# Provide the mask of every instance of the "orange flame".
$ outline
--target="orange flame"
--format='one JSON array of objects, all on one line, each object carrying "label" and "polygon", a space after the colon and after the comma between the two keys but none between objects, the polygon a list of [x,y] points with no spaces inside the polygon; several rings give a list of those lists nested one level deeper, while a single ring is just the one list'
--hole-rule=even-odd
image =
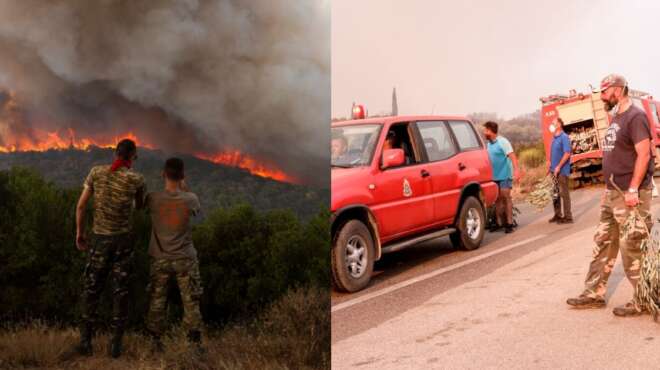
[{"label": "orange flame", "polygon": [[0,151],[5,153],[23,151],[44,151],[52,149],[76,149],[83,150],[87,149],[91,146],[106,148],[114,147],[122,139],[127,138],[136,142],[136,144],[142,147],[153,149],[151,145],[139,141],[137,137],[131,132],[116,136],[112,139],[95,139],[87,138],[77,139],[73,129],[68,128],[69,138],[62,137],[57,131],[49,132],[36,129],[32,131],[30,136],[24,135],[14,137],[7,135],[9,137],[3,137],[3,141],[6,145],[0,145]]},{"label": "orange flame", "polygon": [[[130,132],[109,139],[77,138],[74,129],[68,128],[68,137],[63,137],[58,131],[50,132],[39,130],[33,130],[30,135],[15,136],[9,135],[3,135],[0,131],[0,137],[5,144],[0,146],[0,153],[5,153],[25,151],[44,151],[52,149],[60,150],[71,149],[85,150],[92,146],[107,148],[115,147],[120,140],[127,138],[133,140],[138,146],[150,149],[155,149],[152,145],[138,139],[136,135]],[[255,159],[236,150],[214,154],[200,153],[194,154],[198,158],[211,161],[218,164],[242,168],[255,175],[289,183],[298,183],[298,180],[278,169],[261,163]]]},{"label": "orange flame", "polygon": [[203,159],[208,160],[217,164],[221,164],[229,166],[238,167],[246,170],[255,175],[289,183],[299,183],[298,180],[278,169],[268,167],[252,157],[248,155],[244,154],[237,150],[232,150],[212,155],[201,153],[194,154],[197,157]]}]

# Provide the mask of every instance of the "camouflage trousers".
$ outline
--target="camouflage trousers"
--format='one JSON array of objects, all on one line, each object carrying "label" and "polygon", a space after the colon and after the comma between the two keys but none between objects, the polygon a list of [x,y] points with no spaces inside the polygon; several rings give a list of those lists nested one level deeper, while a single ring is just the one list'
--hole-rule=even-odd
[{"label": "camouflage trousers", "polygon": [[[641,257],[641,240],[631,240],[621,239],[622,234],[621,227],[628,216],[632,208],[625,206],[623,197],[615,190],[606,190],[601,202],[600,221],[594,236],[595,243],[592,260],[585,281],[585,289],[584,294],[590,297],[605,297],[608,279],[614,267],[619,249],[621,252],[623,267],[626,275],[631,284],[636,287],[640,277]],[[650,206],[652,197],[650,189],[639,189],[640,204],[638,209],[649,230],[653,227]]]},{"label": "camouflage trousers", "polygon": [[128,284],[132,268],[134,249],[134,241],[131,233],[110,236],[100,235],[92,235],[91,245],[83,275],[82,310],[82,324],[94,327],[99,321],[97,311],[100,297],[109,274],[113,299],[112,308],[111,328],[116,332],[123,332],[128,316]]},{"label": "camouflage trousers", "polygon": [[153,333],[158,335],[162,333],[166,318],[168,282],[171,277],[175,277],[180,292],[184,310],[183,321],[184,330],[201,330],[202,320],[200,309],[200,301],[203,291],[199,269],[198,259],[183,258],[173,260],[165,259],[153,259],[151,264],[149,289],[150,299],[150,305],[147,320],[147,328]]}]

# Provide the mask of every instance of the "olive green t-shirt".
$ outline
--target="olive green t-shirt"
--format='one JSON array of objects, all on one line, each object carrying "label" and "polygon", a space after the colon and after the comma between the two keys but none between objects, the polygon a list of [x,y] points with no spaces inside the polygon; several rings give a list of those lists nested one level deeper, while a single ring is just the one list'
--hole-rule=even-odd
[{"label": "olive green t-shirt", "polygon": [[200,204],[197,196],[191,192],[175,191],[177,192],[162,191],[149,193],[146,198],[146,202],[152,222],[152,231],[148,254],[155,258],[175,259],[182,258],[196,258],[197,255],[193,245],[192,234],[192,217],[197,215],[200,210]]},{"label": "olive green t-shirt", "polygon": [[100,235],[115,235],[129,232],[131,228],[130,220],[136,196],[140,196],[146,192],[145,180],[142,175],[124,167],[120,168],[113,172],[110,171],[110,165],[101,165],[92,168],[83,185],[93,191],[93,233]]}]

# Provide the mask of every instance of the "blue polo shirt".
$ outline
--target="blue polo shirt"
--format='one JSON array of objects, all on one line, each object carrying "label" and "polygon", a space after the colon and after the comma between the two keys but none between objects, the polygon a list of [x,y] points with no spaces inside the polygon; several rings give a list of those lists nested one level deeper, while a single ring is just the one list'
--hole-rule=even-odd
[{"label": "blue polo shirt", "polygon": [[514,151],[510,143],[505,137],[498,136],[493,142],[489,141],[487,145],[489,157],[493,173],[493,180],[498,181],[509,180],[513,178],[512,173],[512,164],[508,155]]},{"label": "blue polo shirt", "polygon": [[[565,153],[571,153],[571,145],[569,136],[564,132],[560,132],[562,133],[554,137],[551,146],[551,159],[550,170],[553,171],[558,164]],[[570,156],[569,158],[560,169],[560,174],[566,176],[570,176]]]}]

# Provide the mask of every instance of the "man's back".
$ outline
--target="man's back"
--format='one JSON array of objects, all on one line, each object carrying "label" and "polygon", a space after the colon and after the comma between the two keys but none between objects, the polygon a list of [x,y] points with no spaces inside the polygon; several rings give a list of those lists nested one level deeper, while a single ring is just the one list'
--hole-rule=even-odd
[{"label": "man's back", "polygon": [[89,187],[93,190],[94,206],[94,218],[93,233],[101,235],[115,235],[131,231],[130,218],[134,201],[137,193],[145,191],[145,182],[143,176],[129,169],[123,167],[111,172],[109,165],[100,165],[92,168],[85,182],[85,186]]},{"label": "man's back", "polygon": [[192,240],[192,217],[198,214],[200,207],[198,198],[194,193],[179,191],[174,192],[168,191],[161,191],[148,194],[146,204],[150,212],[152,223],[152,232],[149,250],[149,254],[155,258],[175,259],[180,258],[196,258],[196,253]]}]

